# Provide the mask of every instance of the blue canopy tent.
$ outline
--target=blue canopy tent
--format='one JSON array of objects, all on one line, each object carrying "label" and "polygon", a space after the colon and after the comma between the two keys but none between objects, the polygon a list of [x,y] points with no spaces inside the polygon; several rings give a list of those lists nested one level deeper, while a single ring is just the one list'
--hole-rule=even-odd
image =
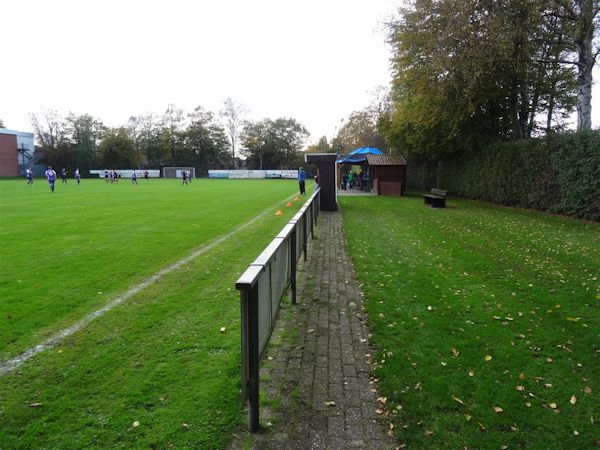
[{"label": "blue canopy tent", "polygon": [[378,149],[373,147],[363,147],[356,149],[336,161],[336,163],[341,164],[357,164],[366,161],[366,156],[370,154],[373,155],[383,155],[384,153]]}]

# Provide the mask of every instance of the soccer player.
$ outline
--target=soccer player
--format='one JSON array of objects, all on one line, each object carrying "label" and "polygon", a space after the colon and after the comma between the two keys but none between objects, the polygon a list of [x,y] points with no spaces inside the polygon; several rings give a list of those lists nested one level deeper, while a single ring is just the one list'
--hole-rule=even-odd
[{"label": "soccer player", "polygon": [[188,183],[187,176],[188,178],[187,172],[186,170],[182,170],[182,181],[183,179],[182,185],[188,185]]},{"label": "soccer player", "polygon": [[76,179],[78,186],[80,183],[80,173],[78,168],[76,168],[74,174],[74,178]]},{"label": "soccer player", "polygon": [[105,169],[104,174],[105,182],[108,183],[109,181],[109,173],[108,169]]},{"label": "soccer player", "polygon": [[57,176],[56,172],[52,169],[52,166],[48,166],[48,168],[45,173],[46,178],[47,177],[51,190],[51,192],[54,192],[55,182]]},{"label": "soccer player", "polygon": [[60,184],[67,184],[67,172],[65,168],[62,168],[61,171],[61,175],[62,183]]},{"label": "soccer player", "polygon": [[132,172],[131,179],[132,184],[136,184],[137,186],[137,175],[135,170]]},{"label": "soccer player", "polygon": [[149,174],[148,170],[145,170],[144,175],[145,180],[147,181],[149,176]]},{"label": "soccer player", "polygon": [[33,184],[33,173],[31,167],[28,167],[26,170],[26,176],[28,181],[27,184],[28,186],[32,186]]}]

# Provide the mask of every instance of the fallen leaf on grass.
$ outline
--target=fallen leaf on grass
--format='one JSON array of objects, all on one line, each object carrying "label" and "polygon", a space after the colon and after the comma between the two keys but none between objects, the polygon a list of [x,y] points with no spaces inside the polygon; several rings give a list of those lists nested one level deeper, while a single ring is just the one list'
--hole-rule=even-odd
[{"label": "fallen leaf on grass", "polygon": [[495,406],[493,408],[496,413],[500,413],[504,411],[503,410],[501,407]]},{"label": "fallen leaf on grass", "polygon": [[378,414],[384,414],[385,411],[382,409],[379,408],[374,411]]},{"label": "fallen leaf on grass", "polygon": [[457,402],[461,404],[464,404],[462,400],[459,398],[455,396],[452,396],[452,399]]},{"label": "fallen leaf on grass", "polygon": [[387,397],[381,397],[377,398],[378,399],[376,400],[380,403],[385,405],[387,402]]},{"label": "fallen leaf on grass", "polygon": [[472,419],[472,416],[468,414],[465,414],[465,418],[468,422],[469,421]]},{"label": "fallen leaf on grass", "polygon": [[516,388],[517,391],[524,391],[525,389],[525,387],[520,385],[517,385]]},{"label": "fallen leaf on grass", "polygon": [[520,373],[519,378],[521,380],[525,380],[526,378],[527,377],[523,374],[525,373]]},{"label": "fallen leaf on grass", "polygon": [[43,403],[31,403],[28,407],[35,408],[39,407],[43,405]]},{"label": "fallen leaf on grass", "polygon": [[576,430],[574,430],[573,433],[573,435],[578,436],[579,436],[579,432]]},{"label": "fallen leaf on grass", "polygon": [[221,327],[220,330],[220,332],[225,332],[226,331],[226,327]]},{"label": "fallen leaf on grass", "polygon": [[429,430],[426,430],[425,433],[425,435],[429,436],[433,435],[433,431]]},{"label": "fallen leaf on grass", "polygon": [[139,421],[134,421],[132,425],[133,428],[139,427],[140,423]]},{"label": "fallen leaf on grass", "polygon": [[470,370],[468,373],[469,376],[472,377],[476,374],[475,373],[473,370]]},{"label": "fallen leaf on grass", "polygon": [[588,386],[584,387],[584,393],[589,394],[593,393],[592,392],[592,391],[591,387],[586,387]]},{"label": "fallen leaf on grass", "polygon": [[576,405],[577,399],[575,395],[574,394],[570,399],[570,403],[574,405],[575,403]]},{"label": "fallen leaf on grass", "polygon": [[488,362],[492,360],[492,356],[490,355],[486,355],[484,358],[485,361]]},{"label": "fallen leaf on grass", "polygon": [[453,348],[451,350],[453,354],[455,357],[459,356],[460,352],[457,349]]},{"label": "fallen leaf on grass", "polygon": [[186,423],[182,423],[182,426],[187,429],[189,429],[189,425]]},{"label": "fallen leaf on grass", "polygon": [[557,409],[557,404],[553,402],[554,403],[550,403],[548,406],[552,409]]}]

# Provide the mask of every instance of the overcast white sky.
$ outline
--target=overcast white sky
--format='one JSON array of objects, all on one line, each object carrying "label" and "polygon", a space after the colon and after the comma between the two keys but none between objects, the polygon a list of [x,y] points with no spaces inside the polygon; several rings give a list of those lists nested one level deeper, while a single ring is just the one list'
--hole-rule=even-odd
[{"label": "overcast white sky", "polygon": [[[249,119],[293,117],[310,129],[312,142],[324,135],[332,137],[342,118],[368,105],[370,89],[389,83],[389,53],[382,25],[395,11],[401,0],[212,0],[156,0],[7,0],[1,5],[2,21],[0,36],[3,50],[0,77],[0,117],[8,128],[31,131],[28,113],[52,108],[62,113],[91,114],[110,126],[124,125],[130,116],[152,112],[162,114],[170,102],[189,112],[198,104],[217,113],[226,96],[245,104],[250,108]],[[593,125],[600,126],[600,92],[595,87]]]},{"label": "overcast white sky", "polygon": [[190,112],[197,104],[217,112],[226,96],[248,105],[251,119],[292,117],[306,125],[315,141],[322,135],[331,136],[342,118],[368,104],[368,90],[389,83],[389,54],[381,24],[395,9],[396,2],[389,0],[350,1],[338,0],[245,0],[192,1],[188,0],[153,1],[113,0],[92,1],[44,0],[15,0],[3,2],[0,32],[4,58],[1,75],[0,117],[8,128],[26,131],[31,129],[28,113],[52,108],[62,113],[92,114],[112,126],[125,124],[129,116],[154,112],[162,114],[170,102]]}]

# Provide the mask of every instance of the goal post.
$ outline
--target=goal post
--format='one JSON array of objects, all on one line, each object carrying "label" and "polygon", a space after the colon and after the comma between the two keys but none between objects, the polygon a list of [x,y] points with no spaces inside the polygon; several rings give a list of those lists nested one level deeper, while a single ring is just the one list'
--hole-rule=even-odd
[{"label": "goal post", "polygon": [[163,178],[177,178],[181,179],[183,171],[188,171],[191,178],[196,178],[195,173],[195,167],[163,167]]}]

